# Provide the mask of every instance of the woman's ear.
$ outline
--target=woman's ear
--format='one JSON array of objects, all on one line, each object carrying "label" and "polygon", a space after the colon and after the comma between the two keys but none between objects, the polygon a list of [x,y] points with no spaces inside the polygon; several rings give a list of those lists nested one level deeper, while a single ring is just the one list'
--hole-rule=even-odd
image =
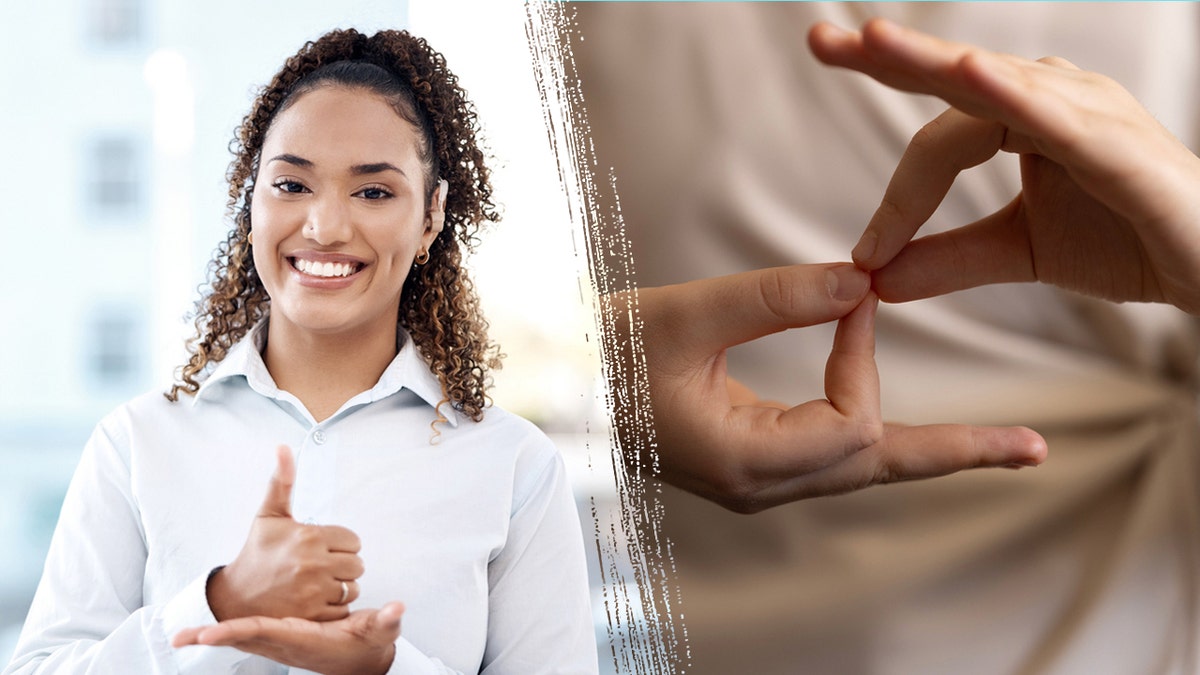
[{"label": "woman's ear", "polygon": [[444,179],[439,179],[438,187],[433,194],[431,200],[427,213],[427,219],[426,234],[432,240],[443,229],[445,217],[445,207],[448,190],[448,182]]}]

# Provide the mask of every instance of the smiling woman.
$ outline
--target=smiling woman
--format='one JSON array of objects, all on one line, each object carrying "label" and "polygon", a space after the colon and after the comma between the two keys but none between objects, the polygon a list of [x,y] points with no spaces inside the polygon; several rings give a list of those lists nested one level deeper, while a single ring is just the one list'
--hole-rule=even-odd
[{"label": "smiling woman", "polygon": [[103,419],[87,446],[63,506],[44,574],[8,673],[77,671],[277,673],[287,666],[320,673],[593,671],[597,670],[580,530],[562,461],[551,443],[532,424],[492,406],[484,393],[490,368],[498,364],[471,283],[459,264],[483,220],[496,220],[487,168],[476,142],[475,112],[439,54],[406,32],[336,30],[300,50],[263,90],[240,129],[229,177],[233,227],[213,260],[211,288],[201,301],[189,360],[171,392],[142,395]]}]

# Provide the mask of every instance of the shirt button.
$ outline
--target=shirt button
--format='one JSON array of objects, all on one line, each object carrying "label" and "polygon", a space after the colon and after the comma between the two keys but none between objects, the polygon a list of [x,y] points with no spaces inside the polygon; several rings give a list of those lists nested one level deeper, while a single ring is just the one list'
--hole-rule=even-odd
[{"label": "shirt button", "polygon": [[324,443],[326,439],[326,435],[324,431],[320,429],[314,431],[312,437],[314,442],[319,445]]}]

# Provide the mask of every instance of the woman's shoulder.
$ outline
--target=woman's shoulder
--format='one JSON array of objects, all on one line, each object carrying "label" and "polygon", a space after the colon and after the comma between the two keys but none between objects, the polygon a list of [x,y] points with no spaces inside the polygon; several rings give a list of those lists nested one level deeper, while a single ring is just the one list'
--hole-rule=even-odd
[{"label": "woman's shoulder", "polygon": [[531,421],[494,404],[485,409],[482,420],[475,422],[460,416],[458,426],[454,431],[458,433],[458,441],[470,444],[478,444],[479,451],[504,457],[505,461],[513,463],[517,475],[537,474],[556,462],[560,462],[558,449],[550,437]]},{"label": "woman's shoulder", "polygon": [[457,428],[472,436],[478,434],[496,438],[500,442],[516,445],[528,451],[543,454],[552,454],[556,451],[553,442],[536,424],[522,416],[509,411],[494,403],[484,410],[483,418],[478,423],[460,415]]},{"label": "woman's shoulder", "polygon": [[128,438],[134,430],[149,426],[153,427],[170,428],[177,427],[193,408],[192,395],[180,394],[174,402],[166,397],[164,388],[155,388],[134,397],[119,405],[101,418],[96,427],[96,432],[101,432],[115,439]]}]

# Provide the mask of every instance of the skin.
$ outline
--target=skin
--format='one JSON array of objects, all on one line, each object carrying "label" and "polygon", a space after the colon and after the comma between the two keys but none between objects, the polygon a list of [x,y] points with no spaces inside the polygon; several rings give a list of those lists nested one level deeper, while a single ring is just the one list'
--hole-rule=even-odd
[{"label": "skin", "polygon": [[[936,476],[974,467],[1038,465],[1046,456],[1045,442],[1030,429],[951,426],[902,427],[878,424],[878,388],[867,335],[872,327],[867,284],[886,302],[906,301],[991,283],[1037,280],[1109,300],[1167,302],[1195,315],[1200,307],[1200,161],[1114,81],[1055,58],[1031,61],[939,39],[874,19],[859,33],[820,23],[809,32],[810,48],[823,63],[857,70],[900,90],[936,95],[955,106],[917,133],[901,160],[881,204],[852,253],[862,278],[841,284],[827,283],[831,268],[852,279],[842,266],[794,266],[637,291],[660,456],[660,478],[737,511],[751,512],[793,500],[862,488],[877,483]],[[826,399],[793,406],[758,399],[754,392],[727,376],[724,349],[772,332],[841,318],[826,373]],[[1022,190],[1006,208],[958,229],[916,240],[912,237],[941,202],[958,172],[986,161],[1001,150],[1021,154]]]},{"label": "skin", "polygon": [[[880,483],[936,476],[974,467],[1035,466],[1045,459],[1045,442],[1030,429],[947,425],[907,427],[882,423],[877,370],[874,361],[874,322],[877,300],[867,274],[846,263],[775,268],[663,287],[639,289],[636,293],[659,452],[658,478],[738,512],[751,513],[802,498],[841,493]],[[793,406],[759,399],[753,391],[728,376],[725,353],[728,348],[784,329],[813,325],[838,319],[839,323],[825,373],[826,398]]]},{"label": "skin", "polygon": [[[326,86],[304,94],[275,118],[265,138],[252,203],[254,263],[272,302],[264,362],[279,387],[295,395],[319,422],[334,414],[348,399],[372,387],[395,355],[401,289],[419,251],[429,248],[445,221],[437,193],[426,203],[425,171],[419,155],[419,132],[379,96],[361,89]],[[384,673],[393,662],[403,606],[397,603],[351,613],[346,605],[358,597],[363,567],[358,536],[344,527],[296,524],[290,513],[290,493],[296,472],[290,449],[280,446],[277,470],[244,547],[233,561],[210,578],[207,597],[219,624],[186,629],[175,636],[173,645],[226,645],[297,667],[324,673]],[[296,260],[348,265],[351,275],[329,278],[297,269]],[[343,580],[349,588],[347,603],[340,603]]]},{"label": "skin", "polygon": [[[372,387],[397,351],[395,344],[401,289],[418,251],[429,247],[443,224],[427,208],[423,165],[418,154],[418,132],[383,99],[366,91],[327,86],[304,95],[274,120],[265,140],[252,203],[255,265],[272,302],[265,363],[280,387],[296,395],[319,422],[331,415],[349,398]],[[342,288],[296,270],[292,261],[299,258],[353,261],[357,269]]]},{"label": "skin", "polygon": [[[350,613],[347,605],[357,599],[359,591],[356,581],[365,571],[359,554],[361,542],[355,533],[344,527],[300,524],[293,519],[290,510],[291,492],[295,479],[295,464],[289,447],[281,446],[277,449],[278,467],[270,481],[265,499],[253,523],[246,543],[236,559],[211,577],[207,590],[210,607],[218,621],[248,616],[297,617],[320,621],[343,619]],[[341,602],[341,581],[346,581],[349,591],[346,603]]]},{"label": "skin", "polygon": [[247,617],[219,623],[213,626],[185,629],[176,635],[173,642],[174,647],[189,645],[230,646],[246,652],[260,655],[282,664],[328,675],[356,675],[366,673],[386,673],[395,657],[395,640],[399,637],[404,606],[395,601],[378,610],[357,610],[345,619],[331,622],[315,622],[292,618]]},{"label": "skin", "polygon": [[[874,273],[875,287],[885,301],[905,301],[992,283],[1037,280],[1107,300],[1165,302],[1196,315],[1200,310],[1200,159],[1164,128],[1125,90],[1110,78],[1081,70],[1065,60],[1051,57],[1033,61],[940,39],[876,19],[857,33],[818,23],[808,34],[813,54],[826,63],[859,71],[899,90],[936,95],[954,106],[919,132],[902,157],[880,206],[853,252],[856,264]],[[999,151],[1019,153],[1022,190],[1006,208],[949,232],[912,240],[915,234],[945,196],[958,172],[989,160]]]}]

